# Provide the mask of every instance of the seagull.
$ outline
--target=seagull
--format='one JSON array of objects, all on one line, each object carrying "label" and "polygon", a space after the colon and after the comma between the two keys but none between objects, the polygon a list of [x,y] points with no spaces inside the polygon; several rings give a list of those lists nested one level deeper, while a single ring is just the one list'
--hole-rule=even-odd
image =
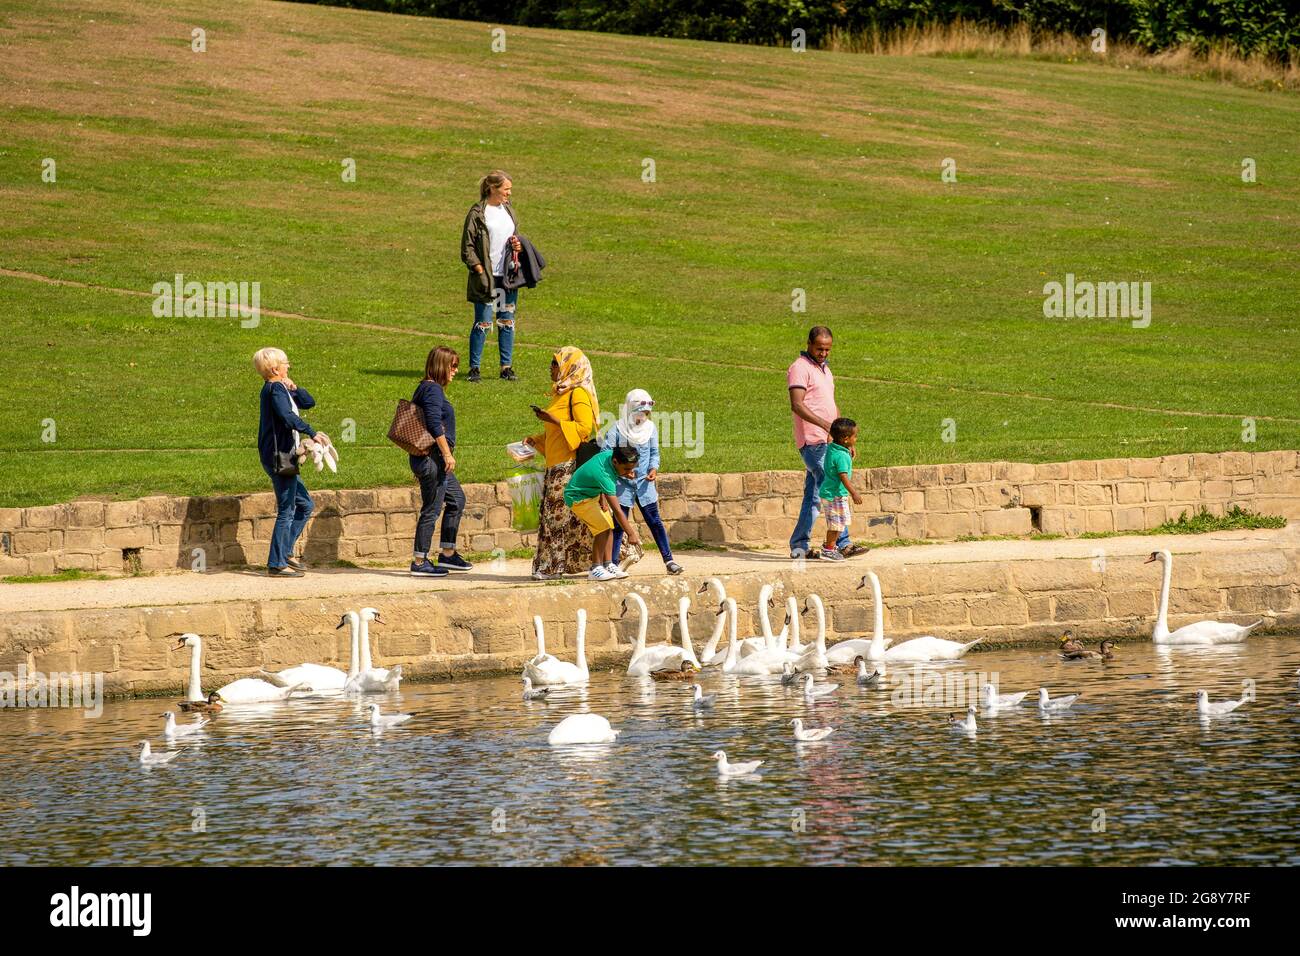
[{"label": "seagull", "polygon": [[781,683],[785,686],[792,686],[797,682],[799,675],[795,669],[792,662],[787,661],[782,664],[782,670]]},{"label": "seagull", "polygon": [[995,686],[991,683],[986,683],[981,686],[981,702],[988,710],[1007,709],[1016,707],[1027,697],[1028,691],[1011,694],[997,694]]},{"label": "seagull", "polygon": [[378,730],[383,730],[406,722],[412,719],[413,715],[407,714],[381,715],[379,705],[372,703],[369,707],[370,716],[369,721],[372,727]]},{"label": "seagull", "polygon": [[1046,688],[1040,688],[1038,694],[1038,707],[1041,713],[1047,713],[1063,711],[1070,708],[1080,695],[1076,694],[1050,699]]},{"label": "seagull", "polygon": [[1214,703],[1210,702],[1208,694],[1205,690],[1197,690],[1197,706],[1198,714],[1203,717],[1224,716],[1234,711],[1247,702],[1244,698],[1236,700],[1227,700]]},{"label": "seagull", "polygon": [[177,725],[174,712],[167,712],[162,715],[165,721],[164,736],[169,740],[177,737],[194,735],[211,722],[208,717],[202,716],[197,720],[191,723],[183,725]]},{"label": "seagull", "polygon": [[970,705],[966,717],[959,720],[956,715],[950,714],[948,718],[949,724],[952,729],[967,732],[974,732],[977,730],[976,717],[976,709],[974,705]]},{"label": "seagull", "polygon": [[880,679],[883,675],[884,671],[884,665],[882,664],[870,674],[867,673],[865,657],[860,656],[856,658],[857,662],[857,671],[856,680],[859,686],[878,686]]},{"label": "seagull", "polygon": [[545,699],[550,691],[550,687],[545,687],[538,689],[533,689],[531,677],[524,676],[523,681],[524,689],[522,695],[522,699],[526,701]]},{"label": "seagull", "polygon": [[803,674],[804,688],[804,695],[806,700],[811,701],[816,699],[833,693],[841,685],[835,684],[824,684],[817,686],[814,685],[814,676],[811,674]]},{"label": "seagull", "polygon": [[711,758],[718,762],[718,776],[739,776],[751,774],[759,768],[765,761],[761,760],[751,761],[732,764],[728,762],[727,757],[724,751],[720,750],[713,753]]},{"label": "seagull", "polygon": [[693,685],[694,694],[693,705],[694,709],[710,709],[716,704],[716,694],[704,695],[702,687],[698,683]]},{"label": "seagull", "polygon": [[794,736],[796,741],[805,742],[812,742],[819,741],[824,739],[834,732],[834,728],[828,727],[804,730],[803,725],[803,721],[799,718],[793,718],[790,723],[794,728]]},{"label": "seagull", "polygon": [[175,751],[163,754],[153,754],[148,740],[142,742],[142,749],[139,757],[139,761],[143,766],[150,767],[166,764],[180,755],[181,751]]}]

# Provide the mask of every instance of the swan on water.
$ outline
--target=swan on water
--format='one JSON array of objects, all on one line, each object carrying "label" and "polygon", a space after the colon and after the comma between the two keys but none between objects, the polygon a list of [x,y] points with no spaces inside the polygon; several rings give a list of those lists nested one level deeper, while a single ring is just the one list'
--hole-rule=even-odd
[{"label": "swan on water", "polygon": [[783,652],[775,648],[743,657],[739,654],[741,643],[737,637],[738,610],[735,599],[729,598],[725,601],[729,630],[729,640],[727,656],[722,666],[723,672],[740,676],[765,676],[779,674],[788,660]]},{"label": "swan on water", "polygon": [[[537,686],[566,685],[586,683],[590,676],[585,654],[585,638],[587,615],[585,608],[579,608],[577,612],[577,626],[575,639],[577,664],[562,661],[548,655],[539,663],[530,662],[525,666],[524,676]],[[540,617],[534,621],[536,626],[540,626]]]},{"label": "swan on water", "polygon": [[[282,688],[260,678],[241,678],[217,689],[215,693],[220,701],[227,704],[271,702],[287,700],[295,692],[311,690],[310,686],[304,683]],[[201,692],[200,681],[202,642],[199,635],[191,632],[180,636],[176,649],[188,646],[191,650],[189,689],[187,695],[188,701],[204,700]]]},{"label": "swan on water", "polygon": [[383,693],[397,690],[402,679],[402,665],[396,665],[392,669],[372,667],[369,634],[369,622],[372,620],[381,625],[385,623],[377,609],[363,606],[358,615],[360,628],[359,641],[359,650],[360,656],[358,673],[347,682],[344,690],[349,693]]},{"label": "swan on water", "polygon": [[[798,670],[824,670],[831,664],[826,647],[826,621],[824,605],[819,595],[812,593],[807,596],[804,611],[811,604],[816,616],[817,624],[817,634],[815,640],[802,652],[797,664]],[[799,628],[797,622],[792,629],[798,635]],[[793,597],[790,602],[795,603]]]},{"label": "swan on water", "polygon": [[881,600],[879,579],[874,571],[867,571],[855,589],[860,590],[870,582],[872,588],[874,613],[873,638],[856,638],[839,641],[825,652],[829,664],[851,663],[860,655],[870,655],[874,640],[880,640],[882,647],[887,647],[893,642],[883,636],[883,605]]},{"label": "swan on water", "polygon": [[805,742],[813,742],[822,740],[834,733],[834,728],[829,727],[804,729],[802,719],[796,717],[789,722],[794,728],[794,737],[796,741]]},{"label": "swan on water", "polygon": [[720,611],[715,617],[713,632],[699,655],[702,666],[720,666],[726,658],[726,650],[717,650],[727,623],[721,610],[727,597],[724,585],[719,578],[714,577],[709,579],[701,585],[697,593],[704,594],[712,587],[717,593],[717,605]]},{"label": "swan on water", "polygon": [[[881,629],[876,629],[866,656],[872,661],[883,660],[889,662],[911,662],[920,663],[944,660],[955,660],[961,658],[972,648],[983,641],[983,637],[966,643],[942,639],[932,636],[925,636],[908,639],[891,647],[886,647]],[[881,604],[878,578],[872,572],[868,572],[859,584],[859,589],[869,582],[872,586],[876,601],[877,617],[880,617]]]},{"label": "swan on water", "polygon": [[[647,677],[652,671],[667,670],[680,670],[683,660],[689,660],[698,667],[699,663],[693,650],[665,643],[646,646],[646,637],[648,626],[648,610],[644,601],[639,594],[631,592],[624,598],[620,618],[628,612],[628,601],[636,605],[638,613],[638,632],[626,673],[630,676]],[[687,633],[683,632],[683,638],[687,639]]]},{"label": "swan on water", "polygon": [[1186,625],[1171,633],[1168,628],[1167,618],[1172,568],[1172,554],[1167,550],[1153,551],[1144,563],[1161,562],[1163,566],[1162,583],[1157,618],[1152,635],[1152,640],[1155,644],[1175,646],[1198,646],[1243,643],[1252,630],[1264,623],[1263,619],[1246,626],[1229,623],[1205,620]]},{"label": "swan on water", "polygon": [[712,753],[712,759],[717,762],[717,771],[720,776],[738,776],[752,774],[766,761],[759,760],[735,763],[729,763],[725,752],[720,750]]},{"label": "swan on water", "polygon": [[602,715],[587,713],[570,715],[562,720],[548,735],[548,744],[555,745],[600,743],[613,742],[620,731],[613,730],[608,720]]},{"label": "swan on water", "polygon": [[162,715],[164,719],[164,736],[169,740],[179,737],[189,736],[199,732],[211,722],[210,718],[201,715],[195,722],[178,726],[173,712],[167,712]]},{"label": "swan on water", "polygon": [[[308,684],[314,692],[342,691],[351,677],[352,669],[346,672],[338,668],[314,663],[305,663],[276,672],[262,671],[267,680],[279,687],[286,687],[304,683]],[[340,629],[349,621],[344,614],[335,630]],[[355,655],[356,649],[355,644],[351,651]]]},{"label": "swan on water", "polygon": [[1229,714],[1247,702],[1246,698],[1211,703],[1207,691],[1199,689],[1196,693],[1198,714],[1203,717],[1223,716]]}]

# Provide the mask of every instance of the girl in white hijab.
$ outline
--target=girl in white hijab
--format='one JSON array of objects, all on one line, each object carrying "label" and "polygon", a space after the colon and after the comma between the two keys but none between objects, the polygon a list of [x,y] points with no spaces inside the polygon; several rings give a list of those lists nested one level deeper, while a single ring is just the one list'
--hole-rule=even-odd
[{"label": "girl in white hijab", "polygon": [[[620,420],[607,431],[601,442],[602,446],[629,445],[636,448],[640,456],[634,479],[619,479],[617,489],[618,501],[631,518],[631,507],[636,504],[659,549],[669,574],[680,574],[685,569],[673,559],[667,533],[659,514],[656,481],[660,458],[656,426],[651,414],[655,404],[649,393],[641,388],[629,391],[620,409]],[[629,545],[629,553],[620,560],[622,537],[621,528],[616,525],[612,547],[613,561],[625,569],[641,558],[641,548]]]}]

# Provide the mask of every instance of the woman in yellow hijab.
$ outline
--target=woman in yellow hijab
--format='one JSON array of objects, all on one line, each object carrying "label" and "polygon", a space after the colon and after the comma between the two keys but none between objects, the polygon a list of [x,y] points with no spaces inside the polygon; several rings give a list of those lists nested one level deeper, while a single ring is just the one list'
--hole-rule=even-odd
[{"label": "woman in yellow hijab", "polygon": [[546,466],[540,510],[537,546],[533,566],[533,578],[542,579],[569,574],[586,574],[590,563],[591,535],[583,522],[564,504],[564,490],[576,466],[575,458],[579,445],[595,436],[599,419],[599,408],[590,361],[580,349],[568,345],[554,354],[551,366],[551,401],[545,409],[533,405],[534,414],[544,425],[543,432],[524,438],[525,442],[543,453]]}]

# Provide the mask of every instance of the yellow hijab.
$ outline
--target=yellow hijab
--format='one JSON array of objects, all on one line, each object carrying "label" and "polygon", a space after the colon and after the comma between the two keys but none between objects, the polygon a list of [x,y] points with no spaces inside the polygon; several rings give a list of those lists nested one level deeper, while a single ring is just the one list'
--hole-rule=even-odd
[{"label": "yellow hijab", "polygon": [[589,394],[592,404],[593,418],[599,423],[599,410],[597,394],[595,389],[590,361],[580,349],[570,346],[562,347],[553,357],[559,366],[559,374],[550,392],[558,397],[566,394],[576,387],[581,387]]}]

